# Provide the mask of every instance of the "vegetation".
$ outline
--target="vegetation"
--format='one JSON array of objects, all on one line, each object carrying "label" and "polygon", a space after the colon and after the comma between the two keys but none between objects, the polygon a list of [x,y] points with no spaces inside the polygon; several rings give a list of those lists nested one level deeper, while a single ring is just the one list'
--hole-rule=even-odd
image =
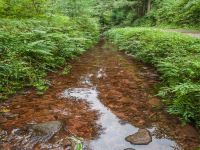
[{"label": "vegetation", "polygon": [[153,64],[157,69],[161,75],[162,85],[158,94],[158,95],[163,97],[169,105],[169,113],[180,115],[184,121],[189,122],[193,122],[200,127],[200,97],[200,84],[199,80],[200,76],[200,40],[187,36],[177,33],[170,33],[156,29],[148,28],[116,28],[118,29],[113,29],[107,32],[107,37],[112,41],[119,46],[119,49],[127,52],[134,55],[135,57],[147,63]]},{"label": "vegetation", "polygon": [[96,7],[98,13],[96,13],[94,14],[100,18],[100,22],[101,24],[105,29],[110,28],[114,26],[121,26],[132,25],[134,21],[143,16],[149,11],[149,8],[151,0],[109,0],[96,0]]},{"label": "vegetation", "polygon": [[156,0],[152,2],[152,10],[143,17],[141,18],[137,18],[139,19],[134,22],[135,25],[152,26],[159,26],[166,27],[164,26],[170,27],[195,28],[199,30],[200,22],[200,0]]},{"label": "vegetation", "polygon": [[97,3],[99,7],[98,11],[96,11],[100,13],[97,14],[100,19],[101,24],[105,26],[106,28],[110,28],[114,26],[158,26],[172,28],[178,28],[176,27],[183,28],[193,28],[200,29],[200,0],[107,0],[109,1],[102,0],[101,2]]},{"label": "vegetation", "polygon": [[[8,95],[12,94],[23,87],[32,86],[36,88],[40,93],[44,91],[49,84],[45,79],[46,73],[53,70],[58,67],[61,66],[74,57],[82,53],[96,42],[98,39],[99,34],[98,29],[98,24],[96,19],[92,18],[88,15],[83,14],[82,16],[72,17],[62,14],[55,14],[47,15],[46,12],[48,12],[42,3],[45,1],[40,1],[40,5],[36,7],[27,5],[28,3],[32,4],[29,0],[25,1],[19,1],[22,3],[18,3],[15,1],[11,1],[3,0],[0,4],[4,4],[4,9],[1,13],[2,16],[9,13],[8,17],[0,18],[0,58],[1,56],[0,65],[0,99],[6,99]],[[21,19],[16,18],[16,16],[20,17]]]}]

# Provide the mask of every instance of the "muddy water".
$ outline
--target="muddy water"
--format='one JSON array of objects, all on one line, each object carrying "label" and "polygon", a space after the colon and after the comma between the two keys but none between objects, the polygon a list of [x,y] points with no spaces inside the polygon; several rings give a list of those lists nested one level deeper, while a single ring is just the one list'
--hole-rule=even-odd
[{"label": "muddy water", "polygon": [[[48,79],[51,80],[52,85],[44,95],[39,96],[32,90],[25,91],[13,97],[8,101],[1,104],[1,108],[5,108],[11,112],[5,114],[1,114],[0,127],[0,131],[6,133],[0,144],[1,149],[14,149],[17,142],[18,148],[23,149],[19,140],[6,140],[15,130],[19,130],[27,126],[27,125],[56,120],[62,121],[64,125],[65,131],[60,132],[45,144],[42,143],[35,145],[35,149],[46,149],[54,149],[65,149],[65,143],[57,141],[62,141],[72,133],[85,139],[85,145],[86,149],[99,150],[122,150],[128,148],[139,150],[151,149],[156,150],[166,150],[177,149],[194,150],[200,145],[199,132],[190,125],[182,125],[180,121],[176,118],[167,114],[164,107],[160,102],[158,98],[154,97],[154,86],[158,81],[158,77],[152,68],[146,66],[119,52],[115,51],[114,47],[102,41],[96,47],[89,51],[79,58],[72,62],[72,69],[70,74],[66,76],[55,74],[49,74]],[[140,127],[150,130],[152,137],[152,142],[147,145],[133,145],[125,141],[126,136],[136,133]],[[18,135],[13,137],[19,138]]]},{"label": "muddy water", "polygon": [[[126,122],[123,123],[117,116],[112,113],[112,111],[102,104],[98,98],[98,92],[95,86],[91,88],[79,88],[69,89],[65,90],[62,94],[62,97],[67,98],[74,98],[78,100],[85,100],[89,103],[91,104],[91,108],[95,110],[98,110],[100,114],[101,114],[99,119],[97,122],[102,128],[103,129],[103,133],[96,139],[91,141],[88,146],[92,149],[97,150],[118,150],[116,149],[122,150],[128,148],[137,148],[138,150],[153,149],[172,149],[176,146],[177,147],[176,143],[172,140],[166,139],[165,138],[161,140],[159,139],[154,138],[152,143],[148,145],[144,146],[134,146],[130,144],[131,143],[125,141],[125,139],[130,133],[134,133],[137,132],[138,128]],[[153,132],[155,130],[152,128],[148,129]]]}]

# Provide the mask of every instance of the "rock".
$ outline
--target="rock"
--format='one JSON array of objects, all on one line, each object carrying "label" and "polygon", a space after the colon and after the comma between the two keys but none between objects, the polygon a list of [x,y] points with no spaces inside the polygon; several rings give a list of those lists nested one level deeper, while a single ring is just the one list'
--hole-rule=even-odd
[{"label": "rock", "polygon": [[127,79],[122,79],[122,83],[126,85],[129,85],[130,83],[131,82]]},{"label": "rock", "polygon": [[62,143],[63,147],[71,147],[72,145],[72,144],[68,139],[64,139]]},{"label": "rock", "polygon": [[149,68],[147,67],[141,67],[145,70],[147,70]]},{"label": "rock", "polygon": [[140,119],[138,123],[139,126],[144,126],[145,125],[145,121],[142,119]]},{"label": "rock", "polygon": [[0,116],[0,124],[3,123],[7,122],[7,119],[1,115]]},{"label": "rock", "polygon": [[116,99],[114,100],[119,99],[123,97],[123,94],[120,92],[116,90],[110,90],[108,93],[107,98],[110,99]]},{"label": "rock", "polygon": [[160,107],[161,105],[161,101],[157,98],[153,98],[149,100],[148,103],[153,107]]},{"label": "rock", "polygon": [[127,141],[131,143],[131,144],[140,145],[145,145],[149,144],[152,140],[152,138],[149,131],[146,129],[139,129],[138,132],[134,133],[136,134],[130,135],[124,139],[126,139],[126,141]]},{"label": "rock", "polygon": [[9,112],[7,112],[2,115],[9,119],[13,119],[18,117],[20,115],[18,114],[13,114]]},{"label": "rock", "polygon": [[0,144],[3,143],[3,142],[5,139],[7,135],[7,132],[4,130],[0,129]]},{"label": "rock", "polygon": [[32,131],[33,135],[33,139],[35,139],[36,136],[40,141],[41,142],[45,142],[52,138],[62,127],[62,123],[59,121],[51,121],[49,122],[48,122],[37,124],[30,126],[29,130]]},{"label": "rock", "polygon": [[4,130],[0,129],[0,137],[2,137],[8,134],[7,133],[5,130]]},{"label": "rock", "polygon": [[[18,139],[18,137],[21,137],[21,139],[22,140],[18,141],[19,145],[20,148],[24,148],[33,149],[36,144],[48,142],[57,132],[59,132],[62,127],[62,123],[59,121],[51,121],[47,122],[38,124],[31,125],[24,130],[19,130],[18,133],[14,134],[13,138],[15,136],[16,136],[15,139]],[[27,133],[25,135],[24,133],[27,129]]]},{"label": "rock", "polygon": [[123,149],[126,150],[136,150],[132,148],[125,148],[127,149]]},{"label": "rock", "polygon": [[[19,128],[13,129],[10,135],[8,135],[7,142],[9,143],[13,143],[10,145],[15,146],[10,149],[24,149],[29,150],[34,149],[36,145],[41,145],[46,143],[48,147],[52,145],[55,146],[58,144],[56,142],[50,145],[48,144],[49,140],[55,136],[55,134],[59,132],[63,126],[62,122],[58,121],[50,121],[48,122],[28,125],[20,129]],[[1,133],[0,136],[1,138]]]},{"label": "rock", "polygon": [[18,105],[14,107],[17,109],[22,108],[20,107],[22,106]]}]

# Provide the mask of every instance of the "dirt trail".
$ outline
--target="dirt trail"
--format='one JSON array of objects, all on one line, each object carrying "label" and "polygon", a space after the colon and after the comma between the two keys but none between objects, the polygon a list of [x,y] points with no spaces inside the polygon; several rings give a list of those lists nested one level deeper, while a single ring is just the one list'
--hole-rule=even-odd
[{"label": "dirt trail", "polygon": [[[158,98],[154,97],[154,86],[158,81],[158,76],[152,68],[134,60],[128,56],[120,52],[116,51],[114,47],[110,44],[105,43],[105,41],[101,41],[100,43],[80,57],[72,62],[72,71],[66,76],[55,73],[49,74],[48,78],[52,84],[45,94],[41,96],[36,95],[35,90],[29,90],[16,95],[11,98],[6,102],[0,104],[0,108],[6,108],[11,111],[8,113],[1,114],[0,127],[0,149],[24,149],[20,141],[15,139],[9,140],[9,135],[14,133],[15,130],[23,128],[27,125],[56,120],[59,120],[63,122],[65,130],[56,134],[49,142],[37,144],[34,149],[65,149],[69,141],[61,142],[63,144],[56,143],[72,133],[78,136],[84,138],[86,149],[99,150],[122,150],[128,148],[139,150],[170,150],[177,149],[193,150],[200,145],[199,132],[190,125],[182,126],[178,119],[167,114],[164,107],[160,102]],[[139,128],[144,128],[150,130],[152,137],[152,142],[147,145],[133,145],[125,141],[125,137],[137,132]]]},{"label": "dirt trail", "polygon": [[191,30],[183,29],[167,29],[167,31],[173,32],[177,32],[187,35],[197,38],[200,38],[200,31]]}]

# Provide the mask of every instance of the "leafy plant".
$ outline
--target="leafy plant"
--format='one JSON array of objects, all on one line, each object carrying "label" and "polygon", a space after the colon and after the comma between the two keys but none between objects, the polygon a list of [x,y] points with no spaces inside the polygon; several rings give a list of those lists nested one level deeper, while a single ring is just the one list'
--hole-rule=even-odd
[{"label": "leafy plant", "polygon": [[71,59],[81,54],[98,40],[98,35],[99,35],[97,22],[91,18],[86,17],[81,20],[79,18],[75,18],[71,19],[68,17],[63,16],[57,17],[51,16],[41,20],[37,19],[23,19],[19,20],[13,19],[0,19],[0,58],[1,56],[0,65],[0,99],[6,99],[8,95],[10,95],[14,93],[18,90],[24,87],[29,86],[33,86],[38,90],[38,94],[42,94],[47,88],[49,84],[45,79],[46,72],[52,71],[57,67],[62,65]]},{"label": "leafy plant", "polygon": [[69,140],[73,143],[74,147],[74,150],[83,150],[83,140],[84,139],[73,136],[70,136],[72,137],[69,137]]},{"label": "leafy plant", "polygon": [[166,100],[169,105],[169,112],[177,115],[181,116],[183,121],[195,123],[199,128],[200,126],[200,86],[200,81],[199,83],[200,75],[200,40],[195,38],[180,34],[181,33],[174,33],[166,32],[162,30],[151,28],[115,28],[117,29],[112,29],[107,32],[106,35],[111,41],[118,45],[119,49],[127,52],[133,55],[137,58],[143,61],[151,64],[155,66],[159,72],[161,76],[162,82],[160,90],[158,95],[162,97]]},{"label": "leafy plant", "polygon": [[69,74],[70,70],[71,70],[72,66],[68,65],[70,66],[65,67],[62,72],[61,75],[65,75]]}]

